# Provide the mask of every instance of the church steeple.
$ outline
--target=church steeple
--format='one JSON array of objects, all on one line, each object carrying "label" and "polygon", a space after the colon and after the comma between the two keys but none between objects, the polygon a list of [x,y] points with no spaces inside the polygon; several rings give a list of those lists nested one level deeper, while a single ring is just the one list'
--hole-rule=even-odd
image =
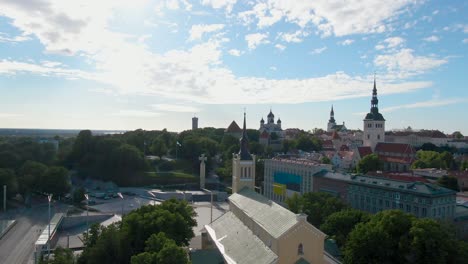
[{"label": "church steeple", "polygon": [[375,73],[374,76],[374,83],[372,92],[371,107],[370,112],[366,115],[365,119],[368,120],[374,120],[383,121],[385,120],[382,115],[383,114],[379,113],[378,105],[377,90],[376,86],[376,82]]},{"label": "church steeple", "polygon": [[246,114],[244,111],[244,113],[243,132],[240,141],[240,148],[239,155],[241,160],[252,160],[252,158],[249,152],[248,145],[248,140],[246,128]]},{"label": "church steeple", "polygon": [[333,105],[332,105],[330,113],[330,116],[329,123],[335,123],[334,114],[334,112]]}]

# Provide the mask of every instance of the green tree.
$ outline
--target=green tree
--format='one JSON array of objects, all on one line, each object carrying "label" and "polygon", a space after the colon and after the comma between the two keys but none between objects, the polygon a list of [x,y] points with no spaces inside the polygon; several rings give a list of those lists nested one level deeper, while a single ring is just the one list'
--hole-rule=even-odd
[{"label": "green tree", "polygon": [[18,189],[18,184],[15,173],[12,169],[6,169],[0,168],[0,186],[2,190],[1,192],[3,196],[3,187],[5,184],[7,187],[7,197],[10,198],[17,193]]},{"label": "green tree", "polygon": [[464,135],[459,131],[455,131],[452,135],[454,138],[459,139],[463,139],[464,137]]},{"label": "green tree", "polygon": [[327,193],[319,192],[311,192],[309,193],[305,193],[300,199],[294,198],[287,203],[293,210],[293,212],[302,212],[308,215],[308,222],[317,227],[321,225],[328,216],[334,213],[344,209],[348,209],[348,206],[338,198],[331,195]]},{"label": "green tree", "polygon": [[59,246],[54,250],[53,254],[53,258],[49,260],[43,260],[39,263],[44,264],[74,264],[74,257],[73,252],[69,249],[65,249]]},{"label": "green tree", "polygon": [[410,215],[398,210],[382,211],[373,216],[370,221],[356,225],[349,235],[344,254],[344,263],[407,263],[406,256],[409,251],[409,244],[408,232],[411,227],[414,216]]},{"label": "green tree", "polygon": [[76,204],[78,204],[82,202],[85,198],[85,189],[82,187],[78,187],[80,188],[76,188],[73,193],[73,202]]},{"label": "green tree", "polygon": [[302,198],[298,193],[294,193],[291,197],[286,198],[286,203],[288,207],[289,210],[296,214],[300,213],[302,209],[303,201],[302,203]]},{"label": "green tree", "polygon": [[437,179],[437,184],[446,188],[451,189],[458,192],[459,190],[458,181],[456,177],[452,176],[445,176],[445,175]]},{"label": "green tree", "polygon": [[357,171],[364,174],[370,171],[374,171],[381,170],[383,166],[382,162],[381,162],[376,154],[371,154],[366,156],[360,160],[357,166]]},{"label": "green tree", "polygon": [[362,223],[366,223],[370,218],[370,214],[366,212],[354,209],[348,209],[346,210],[338,211],[328,216],[325,221],[320,227],[322,231],[334,238],[338,245],[341,247],[345,246],[349,234],[354,228],[357,224]]},{"label": "green tree", "polygon": [[167,153],[168,149],[163,139],[161,138],[156,138],[152,143],[150,149],[153,154],[158,156],[161,157]]},{"label": "green tree", "polygon": [[21,194],[25,194],[35,190],[40,190],[39,186],[42,184],[40,182],[47,170],[47,166],[39,162],[27,160],[21,167],[18,172],[18,180]]},{"label": "green tree", "polygon": [[55,194],[53,196],[60,196],[66,193],[70,190],[70,184],[68,174],[68,170],[63,167],[52,166],[47,169],[40,181],[40,189],[42,192]]},{"label": "green tree", "polygon": [[321,159],[321,163],[324,164],[331,164],[331,161],[327,156],[323,156]]}]

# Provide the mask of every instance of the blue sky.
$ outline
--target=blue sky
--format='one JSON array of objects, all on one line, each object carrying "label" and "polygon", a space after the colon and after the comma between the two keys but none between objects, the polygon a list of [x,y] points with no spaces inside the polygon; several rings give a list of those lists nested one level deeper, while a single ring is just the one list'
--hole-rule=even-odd
[{"label": "blue sky", "polygon": [[369,109],[374,72],[376,73],[380,109],[387,121],[386,129],[401,129],[410,126],[416,129],[438,129],[447,133],[458,131],[468,135],[467,113],[468,109],[468,32],[468,1],[412,1],[408,0],[382,1],[378,0],[342,1],[317,0],[310,1],[270,0],[265,1],[221,0],[166,0],[152,1],[142,0],[126,1],[0,0],[0,127],[18,128],[163,129],[179,131],[191,128],[191,116],[198,115],[200,126],[226,127],[233,120],[241,121],[243,109],[247,110],[249,127],[256,128],[271,108],[276,116],[282,119],[283,128],[325,128],[331,105],[335,107],[335,119],[349,128],[362,129],[362,119]]}]

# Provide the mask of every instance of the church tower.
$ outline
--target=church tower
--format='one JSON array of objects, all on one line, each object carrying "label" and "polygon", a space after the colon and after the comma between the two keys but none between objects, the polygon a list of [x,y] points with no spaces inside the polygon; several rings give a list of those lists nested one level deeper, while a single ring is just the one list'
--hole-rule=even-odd
[{"label": "church tower", "polygon": [[240,150],[238,154],[233,154],[232,179],[232,192],[235,193],[239,191],[245,187],[250,188],[255,191],[255,155],[250,155],[248,147],[248,140],[246,128],[246,115],[244,112],[244,119],[242,136],[240,140]]},{"label": "church tower", "polygon": [[385,142],[385,120],[381,113],[379,113],[378,106],[376,83],[375,76],[374,77],[374,84],[371,103],[371,108],[369,113],[368,113],[363,121],[364,124],[363,143],[364,146],[370,146],[373,151],[378,142]]},{"label": "church tower", "polygon": [[332,132],[333,128],[336,124],[336,122],[334,118],[334,112],[333,105],[332,105],[330,113],[330,118],[327,125],[327,132]]}]

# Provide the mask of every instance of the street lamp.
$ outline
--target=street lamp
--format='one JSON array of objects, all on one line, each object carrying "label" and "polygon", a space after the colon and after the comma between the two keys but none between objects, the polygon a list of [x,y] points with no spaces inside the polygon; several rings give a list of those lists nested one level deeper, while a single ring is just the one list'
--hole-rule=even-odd
[{"label": "street lamp", "polygon": [[86,231],[87,237],[89,234],[89,198],[88,194],[84,194],[86,200],[87,208],[86,224],[86,229],[87,227]]},{"label": "street lamp", "polygon": [[122,215],[121,216],[123,220],[124,210],[124,198],[122,194],[123,193],[118,192],[117,194],[122,200]]},{"label": "street lamp", "polygon": [[50,244],[51,240],[50,238],[51,218],[51,202],[53,194],[49,194],[48,197],[48,217],[49,221],[48,226],[48,260],[50,257]]},{"label": "street lamp", "polygon": [[210,193],[211,195],[211,199],[210,214],[210,224],[212,223],[213,219],[213,191],[206,189],[203,188],[202,190]]}]

